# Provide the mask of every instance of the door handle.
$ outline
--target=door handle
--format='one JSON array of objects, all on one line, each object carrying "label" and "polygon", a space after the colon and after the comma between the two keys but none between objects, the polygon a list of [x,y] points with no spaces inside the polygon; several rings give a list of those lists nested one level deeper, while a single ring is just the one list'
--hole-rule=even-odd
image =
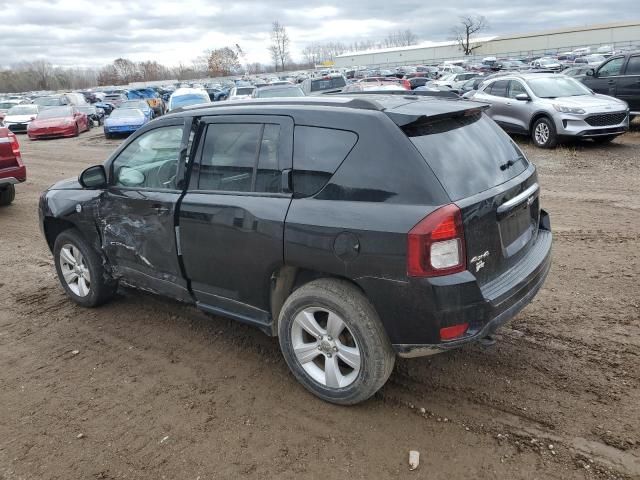
[{"label": "door handle", "polygon": [[507,103],[505,104],[509,106],[513,104],[510,102],[505,102]]},{"label": "door handle", "polygon": [[615,84],[615,80],[608,80],[608,84],[610,85],[614,85]]},{"label": "door handle", "polygon": [[167,213],[171,210],[169,208],[164,205],[160,204],[154,204],[150,207],[154,209],[155,209],[158,215],[162,215]]}]

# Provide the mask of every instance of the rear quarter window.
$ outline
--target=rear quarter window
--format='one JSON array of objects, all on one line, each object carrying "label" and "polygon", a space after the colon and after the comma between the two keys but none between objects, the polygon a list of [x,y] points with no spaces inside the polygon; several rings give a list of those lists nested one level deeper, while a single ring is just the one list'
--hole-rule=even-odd
[{"label": "rear quarter window", "polygon": [[467,116],[461,116],[408,125],[402,129],[430,166],[450,197],[454,201],[477,194],[501,184],[522,173],[530,165],[521,151],[509,136],[501,130],[499,126],[485,115],[481,113]]},{"label": "rear quarter window", "polygon": [[357,142],[357,136],[354,132],[317,127],[297,126],[294,132],[293,179],[293,185],[296,196],[308,196],[313,195],[322,189]]}]

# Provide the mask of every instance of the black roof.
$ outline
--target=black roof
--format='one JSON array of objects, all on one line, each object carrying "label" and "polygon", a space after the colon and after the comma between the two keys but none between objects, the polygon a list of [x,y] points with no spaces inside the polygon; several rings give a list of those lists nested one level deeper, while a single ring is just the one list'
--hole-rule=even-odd
[{"label": "black roof", "polygon": [[313,110],[334,109],[347,109],[364,110],[384,112],[398,124],[403,125],[410,123],[419,117],[434,117],[459,113],[474,109],[483,109],[486,105],[457,98],[426,95],[401,94],[396,95],[368,93],[351,95],[347,94],[284,98],[272,98],[217,102],[213,104],[202,104],[183,107],[172,112],[167,116],[183,116],[193,114],[205,116],[221,114],[223,109],[225,114],[231,113],[237,108],[242,114],[253,113],[248,110],[283,110],[278,107],[285,107],[297,110],[308,108]]}]

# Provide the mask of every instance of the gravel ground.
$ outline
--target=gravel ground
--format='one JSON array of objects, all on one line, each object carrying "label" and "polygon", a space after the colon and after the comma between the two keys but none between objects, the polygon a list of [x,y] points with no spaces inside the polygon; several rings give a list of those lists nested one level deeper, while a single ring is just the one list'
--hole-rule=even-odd
[{"label": "gravel ground", "polygon": [[[336,407],[311,397],[293,378],[280,355],[276,339],[226,319],[206,316],[193,308],[147,294],[123,289],[114,303],[89,311],[70,302],[57,282],[51,256],[38,230],[37,201],[40,192],[57,180],[79,174],[83,167],[102,162],[120,141],[104,139],[97,129],[73,139],[32,142],[20,136],[30,181],[18,187],[16,202],[0,212],[0,479],[115,479],[332,478],[526,479],[640,478],[640,123],[632,131],[608,145],[573,144],[550,151],[535,149],[524,139],[517,139],[539,168],[543,205],[550,213],[555,234],[554,263],[549,278],[536,300],[502,330],[494,347],[474,345],[434,357],[399,361],[387,385],[373,399],[353,408]],[[408,450],[421,451],[419,469],[408,472]]]}]

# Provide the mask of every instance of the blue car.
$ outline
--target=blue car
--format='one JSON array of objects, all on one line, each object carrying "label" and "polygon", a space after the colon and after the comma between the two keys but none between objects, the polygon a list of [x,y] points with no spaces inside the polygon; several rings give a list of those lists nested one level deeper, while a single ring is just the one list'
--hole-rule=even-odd
[{"label": "blue car", "polygon": [[111,138],[116,134],[128,134],[133,132],[140,128],[144,125],[149,122],[148,118],[140,109],[126,109],[118,108],[105,120],[104,125],[105,138]]},{"label": "blue car", "polygon": [[121,109],[137,109],[142,111],[149,121],[155,117],[154,111],[145,100],[128,100],[121,103],[119,107]]}]

